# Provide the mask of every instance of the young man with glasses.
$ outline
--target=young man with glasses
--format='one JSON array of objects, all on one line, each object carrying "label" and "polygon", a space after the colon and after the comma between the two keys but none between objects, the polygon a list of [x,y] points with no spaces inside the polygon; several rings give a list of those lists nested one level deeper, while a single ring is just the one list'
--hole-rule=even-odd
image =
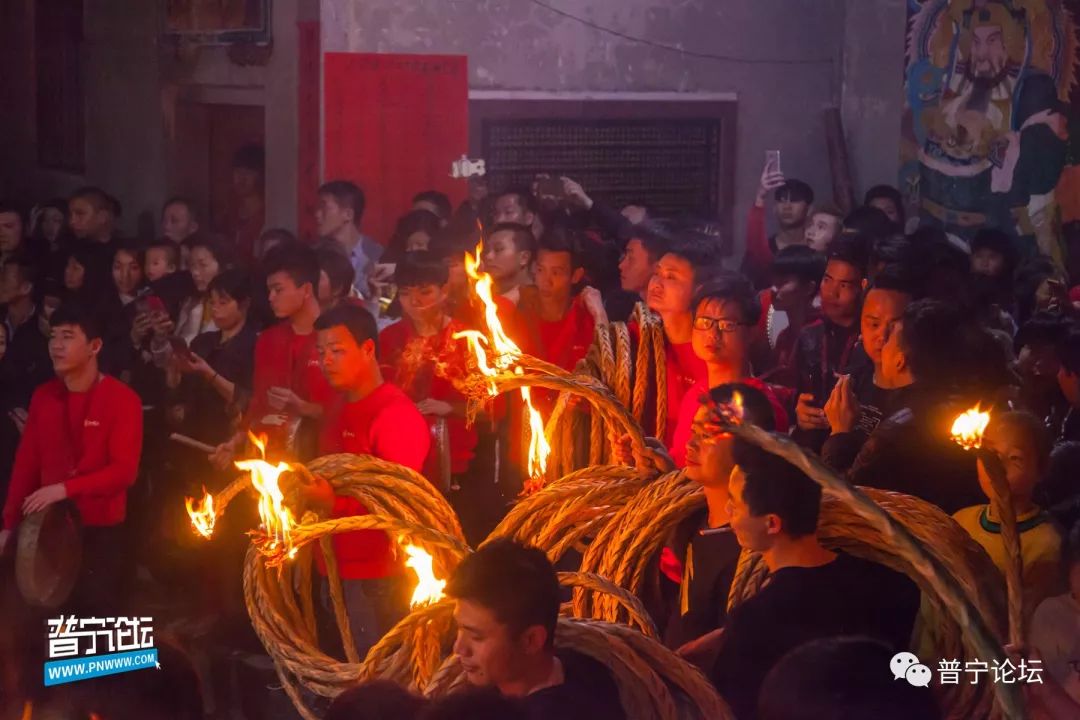
[{"label": "young man with glasses", "polygon": [[692,305],[694,309],[691,342],[695,355],[706,365],[707,381],[697,383],[682,397],[670,450],[677,466],[684,467],[686,463],[686,444],[690,437],[694,417],[700,405],[700,398],[712,388],[731,383],[744,383],[757,388],[765,394],[774,409],[776,429],[782,432],[787,430],[788,422],[786,413],[770,387],[752,376],[750,361],[750,348],[753,332],[761,310],[751,283],[741,275],[724,272],[700,288],[695,295]]}]

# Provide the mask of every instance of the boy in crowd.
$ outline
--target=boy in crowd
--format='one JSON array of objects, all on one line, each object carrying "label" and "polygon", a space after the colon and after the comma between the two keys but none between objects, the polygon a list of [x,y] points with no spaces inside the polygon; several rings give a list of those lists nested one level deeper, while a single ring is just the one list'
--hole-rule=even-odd
[{"label": "boy in crowd", "polygon": [[459,489],[474,454],[477,442],[476,430],[466,425],[466,400],[447,377],[440,375],[440,364],[454,372],[463,368],[464,359],[461,355],[464,344],[454,340],[453,335],[466,327],[450,318],[446,308],[448,270],[441,258],[428,250],[406,254],[396,266],[395,279],[403,314],[403,319],[387,327],[379,334],[380,368],[384,379],[401,388],[412,400],[431,428],[441,420],[446,421],[449,445],[445,450],[448,454],[450,477],[442,477],[441,458],[436,451],[443,448],[432,448],[424,464],[425,476],[439,487]]},{"label": "boy in crowd", "polygon": [[498,223],[483,240],[482,271],[491,275],[494,285],[494,293],[507,299],[516,306],[521,303],[521,288],[532,283],[531,269],[536,258],[537,246],[536,238],[528,226],[520,224]]},{"label": "boy in crowd", "polygon": [[[340,395],[327,411],[320,437],[319,454],[347,453],[370,455],[421,472],[430,447],[430,430],[413,402],[396,386],[383,380],[378,360],[378,335],[374,317],[362,307],[344,304],[320,316],[316,324],[319,361],[326,380]],[[348,610],[353,641],[361,657],[407,612],[407,579],[396,546],[384,531],[360,531],[334,535],[333,545]],[[327,481],[316,476],[313,483],[300,486],[300,495],[306,506],[332,518],[367,514],[367,510],[354,498],[337,496]],[[325,612],[332,613],[327,581],[321,584],[321,603]],[[326,568],[321,556],[317,558],[319,573],[325,578]]]},{"label": "boy in crowd", "polygon": [[427,190],[419,193],[413,197],[412,210],[423,210],[431,213],[439,218],[440,225],[444,227],[449,223],[453,213],[452,205],[448,196],[444,193],[433,190]]},{"label": "boy in crowd", "polygon": [[[1061,535],[1047,513],[1034,502],[1035,489],[1046,471],[1052,446],[1046,428],[1035,416],[1025,412],[995,413],[985,431],[983,447],[995,455],[1004,471],[1016,519],[1022,558],[1022,581],[1026,626],[1030,616],[1043,600],[1058,594],[1063,590],[1060,574]],[[952,516],[986,551],[1001,572],[1005,572],[1007,553],[1002,539],[1000,521],[992,505],[985,503],[960,510]],[[980,487],[988,499],[995,496],[984,462],[980,457],[978,469]]]},{"label": "boy in crowd", "polygon": [[0,533],[0,553],[24,517],[69,498],[75,502],[83,525],[83,566],[72,598],[84,608],[113,615],[124,607],[126,579],[132,567],[124,525],[128,492],[138,473],[142,442],[143,418],[140,397],[118,380],[99,371],[98,356],[102,349],[102,331],[95,318],[81,308],[69,305],[57,309],[52,315],[49,351],[57,378],[40,386],[34,393],[15,463],[3,512],[3,529]]},{"label": "boy in crowd", "polygon": [[535,267],[535,292],[530,288],[523,299],[520,309],[526,321],[533,327],[540,342],[539,358],[572,372],[578,361],[584,357],[593,340],[596,325],[606,325],[608,320],[599,291],[591,287],[579,288],[584,278],[585,271],[581,263],[581,253],[577,238],[572,232],[561,228],[551,228],[540,241]]},{"label": "boy in crowd", "polygon": [[25,250],[24,224],[22,214],[16,207],[0,201],[0,262],[21,253]]},{"label": "boy in crowd", "polygon": [[804,328],[799,336],[795,352],[795,366],[798,374],[796,415],[798,424],[795,436],[800,443],[818,452],[828,436],[829,425],[823,408],[840,376],[858,371],[866,362],[864,357],[855,352],[859,333],[859,318],[865,274],[865,258],[861,256],[856,241],[835,244],[829,255],[820,290],[823,319]]},{"label": "boy in crowd", "polygon": [[354,270],[356,284],[365,300],[372,301],[381,278],[375,276],[376,265],[383,254],[383,246],[362,234],[360,228],[366,204],[365,194],[358,186],[348,180],[334,180],[324,184],[318,189],[319,205],[315,213],[318,236],[336,241],[347,255]]},{"label": "boy in crowd", "polygon": [[806,246],[789,246],[779,252],[772,264],[772,286],[758,294],[762,311],[755,329],[751,347],[751,362],[757,376],[771,383],[793,389],[798,379],[794,356],[797,340],[803,328],[819,319],[819,311],[814,305],[826,265],[826,257]]},{"label": "boy in crowd", "polygon": [[617,689],[607,669],[598,662],[575,651],[555,650],[554,641],[560,606],[560,588],[554,568],[542,551],[507,540],[494,540],[468,556],[458,565],[448,583],[445,593],[456,601],[455,618],[458,629],[454,649],[470,685],[495,687],[505,696],[522,699],[530,717],[572,720],[619,720],[625,717]]},{"label": "boy in crowd", "polygon": [[861,365],[857,374],[841,375],[824,407],[831,434],[822,448],[822,456],[826,463],[843,472],[849,468],[862,445],[883,419],[902,407],[904,388],[891,388],[882,371],[882,352],[886,341],[908,306],[914,300],[914,291],[902,267],[888,266],[876,276],[865,297],[861,315],[861,336],[862,348],[872,366]]},{"label": "boy in crowd", "polygon": [[268,452],[288,454],[301,460],[315,456],[319,422],[323,419],[324,408],[334,399],[334,393],[320,370],[316,342],[315,324],[320,312],[316,294],[319,278],[318,262],[314,250],[301,246],[281,246],[266,259],[267,283],[271,308],[279,322],[261,333],[256,344],[252,398],[239,432],[229,441],[220,445],[210,457],[217,467],[228,467],[246,442],[248,430],[268,435]]},{"label": "boy in crowd", "polygon": [[737,439],[734,443],[735,465],[729,484],[730,524],[741,547],[761,554],[771,576],[759,592],[734,609],[726,623],[711,678],[738,718],[753,718],[760,688],[769,670],[790,650],[815,639],[848,635],[864,635],[884,641],[895,650],[907,650],[920,596],[917,586],[908,579],[880,565],[822,547],[817,536],[822,491],[820,486],[792,464]]},{"label": "boy in crowd", "polygon": [[198,222],[193,202],[183,197],[176,196],[167,200],[162,209],[161,226],[161,233],[163,237],[175,245],[181,246],[183,241],[195,235],[199,230],[200,226]]},{"label": "boy in crowd", "polygon": [[645,301],[649,283],[656,270],[657,263],[667,252],[671,244],[670,239],[658,229],[642,225],[633,227],[631,237],[626,244],[618,265],[620,285],[619,291],[610,293],[606,300],[606,309],[611,321],[627,321],[637,303]]},{"label": "boy in crowd", "polygon": [[[650,281],[647,297],[648,307],[662,318],[665,340],[667,399],[665,433],[661,440],[666,448],[672,448],[677,421],[684,396],[694,385],[704,385],[709,380],[706,364],[694,351],[692,343],[694,329],[694,309],[693,302],[695,291],[715,272],[716,258],[714,250],[702,241],[694,239],[682,241],[671,248],[658,262],[656,271]],[[639,332],[635,324],[630,327],[632,336]],[[655,425],[645,431],[656,433]],[[645,415],[657,416],[651,413],[647,410]]]},{"label": "boy in crowd", "polygon": [[687,445],[700,405],[700,400],[711,388],[734,383],[743,383],[754,387],[765,394],[774,409],[774,421],[770,424],[781,432],[786,432],[788,425],[786,413],[771,388],[752,376],[749,357],[750,338],[760,310],[752,285],[743,276],[722,271],[697,291],[693,300],[694,314],[691,346],[696,356],[706,364],[707,380],[695,385],[683,396],[671,447],[671,455],[677,466],[682,468],[686,463]]},{"label": "boy in crowd", "polygon": [[834,206],[829,205],[819,208],[814,208],[810,215],[805,231],[805,245],[819,253],[826,254],[832,244],[842,233],[844,229],[842,212]]},{"label": "boy in crowd", "polygon": [[119,213],[119,203],[109,194],[97,187],[88,186],[79,189],[69,197],[69,222],[72,233],[78,240],[96,245],[107,246],[114,242],[116,230],[115,226]]},{"label": "boy in crowd", "polygon": [[[770,165],[765,168],[754,204],[750,211],[747,224],[746,253],[743,264],[743,271],[754,282],[755,287],[762,288],[767,284],[771,262],[776,253],[788,246],[806,244],[806,226],[810,209],[814,200],[813,190],[803,181],[786,178]],[[770,191],[774,191],[775,215],[779,225],[779,232],[769,239],[766,234],[765,200]]]}]

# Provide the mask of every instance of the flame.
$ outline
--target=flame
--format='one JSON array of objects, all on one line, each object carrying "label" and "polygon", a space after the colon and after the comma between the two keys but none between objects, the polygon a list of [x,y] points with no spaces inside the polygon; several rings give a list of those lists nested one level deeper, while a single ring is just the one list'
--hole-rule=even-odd
[{"label": "flame", "polygon": [[740,423],[745,419],[745,413],[742,394],[737,391],[733,392],[731,400],[729,404],[729,409],[733,419]]},{"label": "flame", "polygon": [[409,558],[405,563],[406,567],[411,568],[417,576],[418,583],[413,593],[410,603],[411,607],[415,608],[437,602],[444,597],[443,591],[447,581],[437,579],[433,570],[433,559],[431,555],[421,548],[411,544],[403,546],[405,551]]},{"label": "flame", "polygon": [[[465,253],[464,263],[466,272],[473,284],[474,292],[484,305],[488,335],[475,331],[466,331],[455,333],[453,338],[466,340],[475,357],[479,371],[488,379],[488,393],[493,397],[499,393],[492,378],[511,369],[517,374],[523,374],[522,369],[514,364],[524,355],[520,348],[505,332],[497,311],[497,306],[492,292],[493,282],[491,276],[479,270],[482,245],[478,244],[474,253]],[[528,430],[530,434],[528,460],[529,479],[525,484],[525,492],[532,492],[543,486],[548,457],[551,451],[550,444],[545,436],[543,418],[533,404],[529,387],[521,387],[520,392],[528,414]],[[495,353],[489,363],[489,348]]]},{"label": "flame", "polygon": [[259,492],[259,512],[263,529],[269,539],[267,551],[272,553],[284,550],[286,557],[292,559],[298,550],[292,545],[291,532],[296,523],[290,511],[284,504],[284,496],[279,486],[279,479],[282,473],[294,469],[288,463],[280,462],[276,465],[272,465],[265,460],[266,441],[265,436],[258,437],[249,432],[249,438],[262,457],[234,462],[238,469],[250,472],[253,487]]},{"label": "flame", "polygon": [[208,539],[212,536],[216,519],[212,495],[203,487],[204,496],[197,506],[194,505],[194,498],[185,497],[185,503],[193,528],[203,537]]},{"label": "flame", "polygon": [[951,429],[951,437],[955,442],[966,450],[977,449],[981,447],[984,433],[990,421],[990,412],[981,412],[978,404],[974,407],[968,410],[957,417],[954,422]]}]

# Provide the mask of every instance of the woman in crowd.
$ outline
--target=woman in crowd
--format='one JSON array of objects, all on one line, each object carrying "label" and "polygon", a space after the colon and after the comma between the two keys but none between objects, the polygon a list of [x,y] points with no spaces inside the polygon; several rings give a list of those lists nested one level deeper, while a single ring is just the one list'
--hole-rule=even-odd
[{"label": "woman in crowd", "polygon": [[210,299],[208,292],[211,281],[222,271],[233,266],[233,255],[223,244],[211,238],[203,237],[192,242],[189,260],[189,271],[194,284],[194,292],[181,306],[176,324],[175,335],[189,345],[199,334],[216,330],[209,308]]}]

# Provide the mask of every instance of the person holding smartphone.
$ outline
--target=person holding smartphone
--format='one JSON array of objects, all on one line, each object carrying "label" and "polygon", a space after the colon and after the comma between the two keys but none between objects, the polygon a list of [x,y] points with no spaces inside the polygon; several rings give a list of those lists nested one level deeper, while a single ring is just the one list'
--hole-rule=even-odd
[{"label": "person holding smartphone", "polygon": [[866,355],[858,346],[860,313],[867,259],[860,253],[858,242],[838,240],[830,253],[820,287],[822,319],[803,328],[796,343],[794,363],[797,377],[796,431],[794,437],[803,445],[819,452],[829,434],[829,424],[824,407],[841,375],[862,374],[869,361]]},{"label": "person holding smartphone", "polygon": [[[771,262],[778,251],[789,245],[806,245],[806,227],[814,201],[814,192],[808,184],[800,180],[787,178],[780,169],[780,151],[768,151],[755,202],[750,211],[747,222],[746,250],[742,271],[761,289],[767,286],[770,280]],[[765,205],[767,196],[771,191],[774,195],[774,211],[778,226],[777,234],[767,237]]]}]

